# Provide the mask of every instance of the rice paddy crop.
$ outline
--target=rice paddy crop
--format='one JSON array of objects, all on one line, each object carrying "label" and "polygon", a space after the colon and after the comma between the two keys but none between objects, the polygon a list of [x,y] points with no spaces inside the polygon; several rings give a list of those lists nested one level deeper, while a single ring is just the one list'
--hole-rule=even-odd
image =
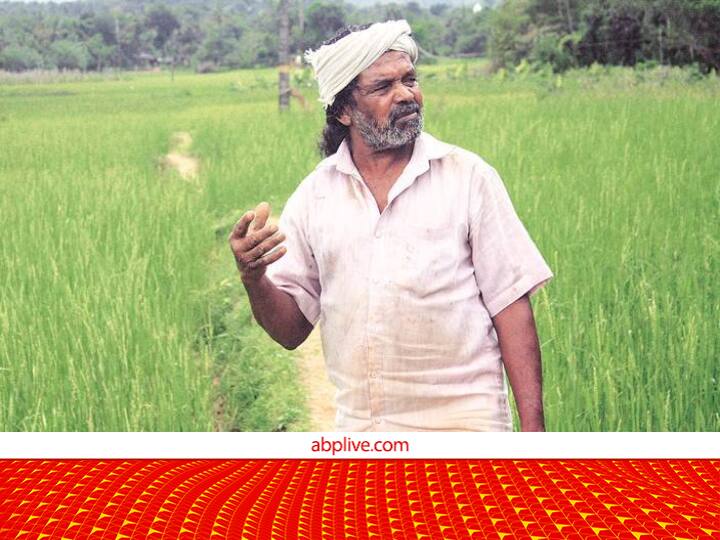
[{"label": "rice paddy crop", "polygon": [[[269,200],[276,214],[296,185],[318,162],[315,144],[323,119],[312,88],[304,88],[311,109],[278,114],[272,69],[206,75],[127,74],[117,79],[0,86],[0,430],[131,430],[302,429],[304,416],[291,354],[272,344],[252,322],[224,237],[231,223],[260,200]],[[439,65],[425,69],[426,129],[440,138],[477,152],[501,172],[518,212],[557,276],[533,301],[543,350],[547,426],[551,430],[720,430],[718,262],[720,258],[720,84],[716,79],[688,81],[682,71],[656,77],[621,69],[557,77],[483,77],[469,68]],[[174,132],[192,134],[192,154],[200,159],[199,179],[189,182],[158,166]]]}]

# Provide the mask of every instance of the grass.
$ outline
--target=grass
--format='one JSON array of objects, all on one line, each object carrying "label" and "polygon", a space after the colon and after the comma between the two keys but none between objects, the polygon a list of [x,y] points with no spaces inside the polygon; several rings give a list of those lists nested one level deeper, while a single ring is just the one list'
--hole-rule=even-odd
[{"label": "grass", "polygon": [[[142,75],[128,81],[67,83],[44,86],[16,86],[1,89],[0,224],[5,232],[0,248],[0,403],[0,427],[5,430],[211,430],[218,425],[214,380],[218,371],[212,348],[200,337],[208,325],[210,306],[209,258],[216,247],[215,214],[208,205],[208,193],[159,170],[157,158],[167,151],[171,133],[183,129],[193,131],[208,113],[225,116],[218,94],[231,103],[237,99],[234,90],[206,83],[204,78],[186,77],[173,87],[163,77]],[[289,387],[284,391],[295,396],[289,356],[275,352],[266,362],[284,363],[286,373],[274,382]],[[273,429],[281,423],[271,416],[264,425],[257,413],[248,427]],[[268,349],[270,340],[261,341],[256,328],[253,340]],[[193,95],[201,96],[203,108],[195,108]],[[221,418],[223,427],[235,425]]]},{"label": "grass", "polygon": [[[0,430],[302,430],[308,422],[291,354],[273,344],[253,322],[224,239],[229,227],[243,211],[267,199],[277,213],[296,185],[319,161],[314,143],[323,119],[319,109],[277,114],[272,69],[209,75],[177,74],[173,84],[167,74],[127,74],[117,80],[91,80],[0,86],[0,404]],[[719,257],[720,159],[715,143],[720,135],[720,83],[671,69],[640,72],[597,68],[558,76],[520,72],[484,77],[481,64],[423,67],[428,132],[478,153],[501,172],[518,212],[557,276],[534,302],[543,351],[547,424],[550,430],[720,430],[719,343],[720,300],[716,283]],[[157,158],[166,152],[172,132],[190,131],[195,141],[191,151],[202,159],[200,188],[159,170]],[[312,88],[303,88],[310,103],[315,104]]]}]

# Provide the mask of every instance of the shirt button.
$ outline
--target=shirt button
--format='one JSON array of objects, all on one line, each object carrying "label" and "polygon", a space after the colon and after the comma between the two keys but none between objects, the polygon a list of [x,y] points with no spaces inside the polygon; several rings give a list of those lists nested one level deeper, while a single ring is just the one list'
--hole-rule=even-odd
[{"label": "shirt button", "polygon": [[374,420],[373,420],[375,424],[377,424],[381,423],[381,418],[374,418]]},{"label": "shirt button", "polygon": [[373,371],[370,372],[370,377],[374,379],[375,378],[377,377],[377,372]]}]

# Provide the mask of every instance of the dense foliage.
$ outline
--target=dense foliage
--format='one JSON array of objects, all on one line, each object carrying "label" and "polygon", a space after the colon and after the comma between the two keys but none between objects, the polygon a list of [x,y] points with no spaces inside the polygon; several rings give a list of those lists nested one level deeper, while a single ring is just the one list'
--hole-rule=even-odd
[{"label": "dense foliage", "polygon": [[[95,70],[112,67],[125,69],[163,64],[175,64],[205,71],[276,64],[277,60],[279,17],[277,1],[247,0],[239,2],[227,0],[205,3],[198,0],[171,0],[164,2],[120,0],[106,2],[32,3],[0,3],[0,68],[10,71],[44,68]],[[406,17],[411,21],[425,50],[432,54],[485,53],[487,30],[482,26],[483,16],[467,17],[468,8],[452,8],[446,5],[425,9],[414,3],[401,6],[394,4],[361,8],[340,2],[295,0],[291,2],[290,19],[291,29],[290,50],[299,54],[306,48],[316,46],[347,24]]]},{"label": "dense foliage", "polygon": [[720,70],[720,0],[507,0],[492,15],[489,24],[490,31],[491,55],[496,66],[519,63],[524,59],[531,63],[550,64],[557,71],[578,66],[588,66],[594,63],[632,66],[640,62],[677,65],[697,63],[705,71]]},{"label": "dense foliage", "polygon": [[[321,42],[344,25],[405,17],[411,24],[427,61],[437,56],[490,55],[496,68],[526,61],[532,64],[551,64],[556,71],[595,63],[633,65],[643,60],[672,65],[698,63],[705,72],[720,67],[720,0],[506,0],[498,5],[492,0],[479,0],[473,7],[438,3],[426,8],[418,2],[379,4],[370,7],[326,0],[293,0],[290,8],[290,50],[298,53]],[[198,0],[111,0],[86,2],[52,3],[0,3],[0,70],[56,69],[101,70],[108,67],[126,69],[166,64],[188,67],[203,71],[277,64],[279,16],[277,0],[217,0],[209,4]]]}]

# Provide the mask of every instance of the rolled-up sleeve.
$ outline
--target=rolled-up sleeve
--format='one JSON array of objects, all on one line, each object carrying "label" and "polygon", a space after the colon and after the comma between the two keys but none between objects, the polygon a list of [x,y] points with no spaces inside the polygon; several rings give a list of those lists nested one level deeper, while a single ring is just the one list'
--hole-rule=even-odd
[{"label": "rolled-up sleeve", "polygon": [[554,275],[517,215],[502,180],[494,169],[482,161],[474,169],[469,201],[470,207],[470,242],[476,279],[483,301],[492,318],[509,305],[526,294],[533,294],[548,282]]},{"label": "rolled-up sleeve", "polygon": [[308,241],[307,227],[308,221],[308,209],[305,203],[306,199],[302,184],[288,200],[284,208],[279,221],[279,228],[286,236],[284,243],[287,250],[286,254],[274,263],[268,266],[266,275],[279,289],[291,295],[305,317],[311,324],[316,325],[320,315],[320,285],[318,275],[318,269],[311,245]]}]

